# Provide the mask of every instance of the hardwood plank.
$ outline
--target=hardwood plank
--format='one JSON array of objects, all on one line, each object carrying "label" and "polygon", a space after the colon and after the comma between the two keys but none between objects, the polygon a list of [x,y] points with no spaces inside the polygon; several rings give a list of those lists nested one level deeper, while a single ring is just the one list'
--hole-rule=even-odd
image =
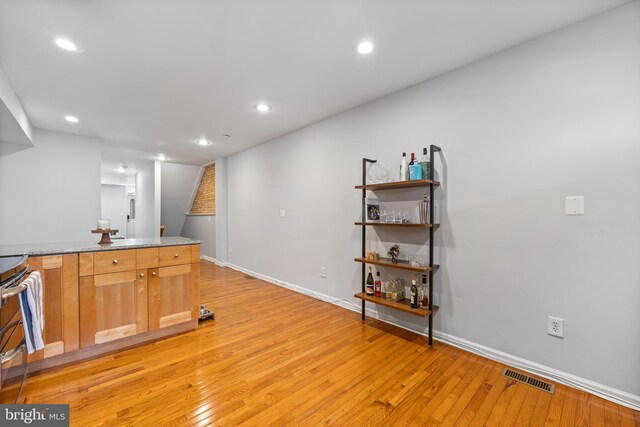
[{"label": "hardwood plank", "polygon": [[[399,310],[404,312],[422,317],[426,317],[432,312],[426,308],[413,308],[411,307],[409,299],[405,299],[398,301],[390,301],[385,298],[368,295],[363,292],[361,292],[354,295],[357,298],[374,303]],[[433,312],[434,314],[438,311],[439,307],[435,305],[433,307]]]},{"label": "hardwood plank", "polygon": [[[627,414],[634,420],[635,413],[619,406],[558,384],[554,395],[521,384],[511,385],[501,374],[504,365],[438,342],[428,349],[425,337],[372,319],[362,323],[358,314],[255,279],[247,279],[243,273],[202,261],[200,265],[201,286],[200,302],[216,307],[216,320],[201,322],[196,329],[186,333],[60,368],[45,370],[27,378],[23,393],[28,403],[66,403],[70,405],[72,425],[341,425],[461,425],[493,423],[540,426],[547,422],[579,423],[582,413],[588,414],[591,425],[599,418],[604,425],[606,407],[607,421],[623,423]],[[137,343],[166,331],[159,329],[51,358],[71,361],[96,349],[117,349],[124,342]],[[160,281],[149,276],[147,291],[151,302],[152,284]],[[51,361],[45,358],[36,362],[41,368]],[[178,324],[167,328],[185,330]],[[81,277],[81,300],[85,291]]]},{"label": "hardwood plank", "polygon": [[371,191],[380,190],[387,190],[408,188],[423,187],[427,187],[432,184],[435,186],[439,186],[440,182],[427,179],[420,179],[422,180],[403,181],[399,181],[384,183],[375,184],[359,185],[354,187],[357,189],[363,189]]},{"label": "hardwood plank", "polygon": [[440,224],[433,224],[425,223],[427,224],[415,223],[395,223],[373,222],[364,222],[360,221],[353,224],[362,226],[385,227],[390,227],[413,228],[423,228],[427,229],[431,227],[438,228]]},{"label": "hardwood plank", "polygon": [[[369,264],[386,267],[388,268],[399,269],[421,273],[426,273],[432,269],[428,266],[422,267],[414,267],[410,265],[407,261],[400,261],[397,263],[393,263],[390,259],[386,258],[381,258],[377,260],[371,260],[364,258],[360,257],[353,260],[360,263]],[[434,270],[438,268],[438,266],[434,264]]]}]

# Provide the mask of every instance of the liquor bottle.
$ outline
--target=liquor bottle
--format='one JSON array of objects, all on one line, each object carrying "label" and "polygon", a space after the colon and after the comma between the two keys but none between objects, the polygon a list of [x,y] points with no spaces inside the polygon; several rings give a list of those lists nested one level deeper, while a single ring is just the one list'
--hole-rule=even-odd
[{"label": "liquor bottle", "polygon": [[408,181],[409,179],[409,172],[408,165],[406,157],[406,152],[403,152],[402,158],[400,166],[400,172],[399,181]]},{"label": "liquor bottle", "polygon": [[368,276],[366,280],[366,286],[365,291],[367,295],[374,295],[374,281],[372,273],[372,267],[369,267],[369,271]]},{"label": "liquor bottle", "polygon": [[418,308],[419,306],[418,296],[417,279],[412,279],[412,284],[410,289],[410,293],[411,299],[410,298],[411,307],[414,308]]},{"label": "liquor bottle", "polygon": [[423,148],[423,155],[419,162],[421,166],[422,170],[422,178],[425,179],[431,179],[430,172],[431,174],[430,161],[428,155],[428,150],[427,148]]},{"label": "liquor bottle", "polygon": [[381,297],[382,295],[382,286],[380,276],[380,272],[377,272],[377,276],[374,285],[374,290],[375,288],[374,295],[377,297]]},{"label": "liquor bottle", "polygon": [[412,153],[411,158],[411,163],[409,164],[409,168],[410,180],[417,180],[422,179],[422,167],[418,161],[418,159],[414,157],[415,155],[416,154]]},{"label": "liquor bottle", "polygon": [[427,275],[422,275],[422,292],[423,296],[421,302],[422,307],[424,308],[428,308],[429,304],[428,292],[427,281]]}]

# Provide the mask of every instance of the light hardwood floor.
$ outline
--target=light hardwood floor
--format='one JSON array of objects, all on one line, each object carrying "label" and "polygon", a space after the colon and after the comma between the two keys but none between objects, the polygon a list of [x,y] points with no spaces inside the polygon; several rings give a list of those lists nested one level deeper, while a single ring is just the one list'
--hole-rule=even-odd
[{"label": "light hardwood floor", "polygon": [[201,302],[215,306],[216,321],[203,322],[196,331],[77,364],[38,374],[27,379],[23,393],[27,403],[70,403],[72,425],[82,426],[101,425],[235,425],[243,423],[250,426],[315,425],[504,425],[627,426],[640,425],[640,413],[558,384],[553,396],[500,376],[503,365],[438,342],[428,349],[424,337],[371,319],[363,323],[358,314],[246,276],[236,271],[202,262]]}]

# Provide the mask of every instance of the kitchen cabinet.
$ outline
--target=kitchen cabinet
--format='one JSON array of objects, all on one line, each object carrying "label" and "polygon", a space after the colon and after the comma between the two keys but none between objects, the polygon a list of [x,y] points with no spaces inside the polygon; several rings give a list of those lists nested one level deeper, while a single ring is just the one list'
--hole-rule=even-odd
[{"label": "kitchen cabinet", "polygon": [[[199,313],[199,245],[191,245],[98,252],[80,255],[80,315],[80,344],[82,349],[186,322],[197,320]],[[194,250],[198,256],[198,262],[193,264]]]},{"label": "kitchen cabinet", "polygon": [[193,285],[199,282],[199,264],[191,264],[189,256],[186,260],[190,263],[167,267],[162,267],[151,270],[151,275],[149,279],[149,329],[153,330],[199,318],[199,294],[198,287]]},{"label": "kitchen cabinet", "polygon": [[43,301],[44,323],[43,340],[46,347],[27,356],[27,363],[74,351],[79,348],[78,280],[78,254],[65,254],[63,255],[39,256],[29,258],[28,263],[30,271],[40,271],[43,283]]}]

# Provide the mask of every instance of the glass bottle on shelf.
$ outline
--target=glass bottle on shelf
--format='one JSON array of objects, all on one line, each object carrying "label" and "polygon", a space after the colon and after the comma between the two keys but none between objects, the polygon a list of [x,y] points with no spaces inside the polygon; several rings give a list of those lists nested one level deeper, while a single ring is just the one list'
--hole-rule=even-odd
[{"label": "glass bottle on shelf", "polygon": [[423,148],[423,155],[419,162],[421,166],[422,170],[422,178],[425,179],[430,179],[430,161],[428,155],[428,150],[427,148]]},{"label": "glass bottle on shelf", "polygon": [[382,295],[382,285],[380,276],[380,272],[378,271],[376,274],[376,279],[374,285],[374,295],[377,297],[381,297]]},{"label": "glass bottle on shelf", "polygon": [[410,290],[410,303],[412,308],[418,308],[419,306],[418,295],[417,278],[417,274],[415,279],[412,280],[412,284]]},{"label": "glass bottle on shelf", "polygon": [[410,171],[410,180],[419,180],[423,178],[422,173],[422,168],[419,162],[418,162],[417,159],[413,160],[409,167]]},{"label": "glass bottle on shelf", "polygon": [[422,277],[422,284],[421,289],[422,287],[422,293],[421,306],[424,308],[428,308],[429,304],[428,290],[427,279],[427,275],[423,274]]},{"label": "glass bottle on shelf", "polygon": [[400,170],[399,181],[408,181],[409,179],[409,167],[407,162],[406,153],[407,152],[403,152],[400,166]]},{"label": "glass bottle on shelf", "polygon": [[372,273],[372,267],[369,267],[369,271],[368,276],[366,280],[366,284],[365,291],[367,295],[369,295],[373,296],[374,294],[374,281]]}]

